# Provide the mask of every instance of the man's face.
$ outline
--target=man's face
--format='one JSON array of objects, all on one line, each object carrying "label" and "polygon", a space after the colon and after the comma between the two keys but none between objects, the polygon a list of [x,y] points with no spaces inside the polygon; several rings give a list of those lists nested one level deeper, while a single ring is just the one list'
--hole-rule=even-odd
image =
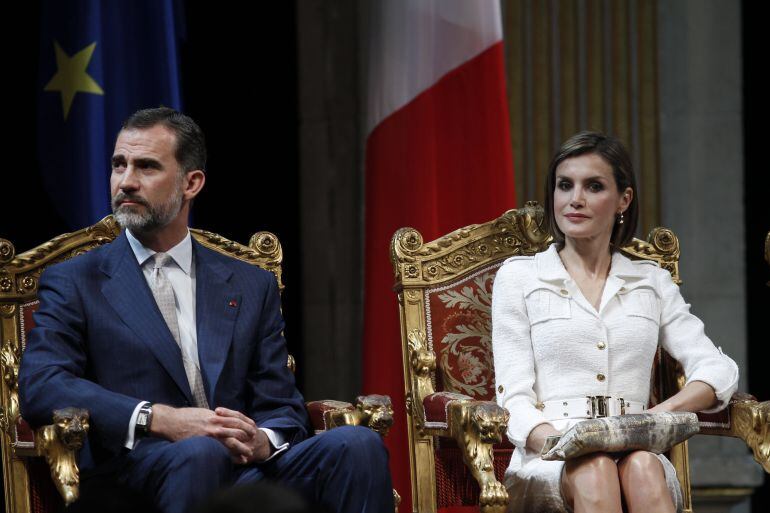
[{"label": "man's face", "polygon": [[151,232],[167,225],[179,215],[182,208],[185,180],[175,156],[176,141],[175,136],[171,131],[160,125],[145,129],[132,129],[122,130],[118,135],[112,160],[112,172],[110,180],[113,212],[120,225],[137,233]]}]

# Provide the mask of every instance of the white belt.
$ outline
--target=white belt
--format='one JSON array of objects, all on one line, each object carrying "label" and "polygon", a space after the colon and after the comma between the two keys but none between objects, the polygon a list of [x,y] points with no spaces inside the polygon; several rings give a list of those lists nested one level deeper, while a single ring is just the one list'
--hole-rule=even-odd
[{"label": "white belt", "polygon": [[629,401],[619,397],[609,396],[585,396],[546,401],[538,404],[537,408],[542,410],[547,420],[554,420],[568,418],[596,418],[629,414],[642,413],[646,408],[646,404],[635,401]]}]

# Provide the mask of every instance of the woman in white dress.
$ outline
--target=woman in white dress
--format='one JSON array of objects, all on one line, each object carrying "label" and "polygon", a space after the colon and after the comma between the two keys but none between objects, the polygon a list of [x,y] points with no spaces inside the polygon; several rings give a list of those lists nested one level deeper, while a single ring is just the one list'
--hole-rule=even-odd
[{"label": "woman in white dress", "polygon": [[[583,512],[621,512],[624,504],[629,512],[673,512],[682,509],[682,497],[672,464],[664,457],[640,450],[620,456],[598,453],[563,462],[541,460],[539,454],[548,436],[560,434],[601,408],[610,414],[673,411],[716,411],[723,408],[737,387],[738,369],[704,334],[702,322],[690,313],[669,273],[650,262],[629,260],[615,249],[629,243],[635,231],[638,215],[635,181],[628,153],[616,139],[586,131],[570,138],[556,154],[548,170],[545,216],[555,242],[549,249],[532,257],[511,257],[498,271],[494,286],[492,316],[497,402],[511,412],[507,435],[516,448],[504,481],[511,497],[509,511],[534,512],[568,511]],[[653,358],[659,344],[683,365],[687,381],[682,391],[647,411]]]}]

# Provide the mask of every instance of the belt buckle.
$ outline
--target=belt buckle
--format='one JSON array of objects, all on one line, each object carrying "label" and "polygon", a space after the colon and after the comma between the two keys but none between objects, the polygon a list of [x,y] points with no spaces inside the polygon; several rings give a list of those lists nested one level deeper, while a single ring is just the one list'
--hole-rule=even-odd
[{"label": "belt buckle", "polygon": [[608,416],[609,412],[609,396],[587,396],[591,403],[592,418],[603,418]]}]

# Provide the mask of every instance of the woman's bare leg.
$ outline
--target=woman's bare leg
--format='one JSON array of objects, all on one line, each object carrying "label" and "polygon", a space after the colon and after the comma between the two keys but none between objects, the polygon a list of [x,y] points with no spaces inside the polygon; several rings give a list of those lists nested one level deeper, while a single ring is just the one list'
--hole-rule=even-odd
[{"label": "woman's bare leg", "polygon": [[562,479],[562,489],[565,500],[571,505],[575,513],[622,513],[621,493],[618,475],[618,468],[613,459],[602,452],[567,461]]},{"label": "woman's bare leg", "polygon": [[636,451],[631,453],[618,462],[618,471],[623,493],[629,513],[643,513],[650,512],[675,513],[675,508],[667,485],[663,466],[657,456],[647,451]]}]

